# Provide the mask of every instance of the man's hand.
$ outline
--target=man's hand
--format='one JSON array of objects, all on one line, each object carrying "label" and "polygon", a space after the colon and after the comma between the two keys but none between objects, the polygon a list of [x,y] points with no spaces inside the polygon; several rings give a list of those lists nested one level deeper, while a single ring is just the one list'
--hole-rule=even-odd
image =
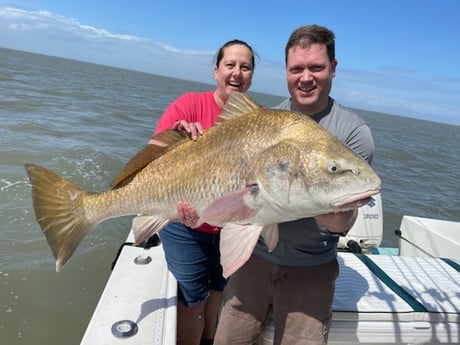
[{"label": "man's hand", "polygon": [[353,225],[357,217],[358,209],[348,211],[335,213],[331,213],[320,215],[314,217],[317,222],[321,225],[325,227],[329,231],[335,233],[343,233],[348,231]]}]

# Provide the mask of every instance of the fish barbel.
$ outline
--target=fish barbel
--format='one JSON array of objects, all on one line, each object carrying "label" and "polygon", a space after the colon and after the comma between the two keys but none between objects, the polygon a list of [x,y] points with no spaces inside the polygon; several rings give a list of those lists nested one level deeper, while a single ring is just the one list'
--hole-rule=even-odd
[{"label": "fish barbel", "polygon": [[232,274],[248,259],[261,235],[271,250],[275,247],[278,239],[277,223],[333,212],[344,211],[362,206],[380,190],[380,179],[366,161],[354,153],[336,138],[307,116],[291,111],[261,108],[247,94],[232,92],[215,125],[194,141],[172,130],[160,133],[159,140],[165,143],[164,147],[149,145],[157,153],[147,158],[137,155],[114,183],[117,188],[95,193],[84,191],[48,169],[32,164],[25,165],[32,187],[32,196],[36,217],[56,259],[56,271],[60,270],[74,252],[83,238],[99,223],[110,218],[132,215],[139,215],[132,224],[137,244],[142,242],[172,221],[177,221],[176,206],[179,201],[186,200],[195,208],[199,217],[198,225],[205,223],[221,227],[221,260],[225,276]]}]

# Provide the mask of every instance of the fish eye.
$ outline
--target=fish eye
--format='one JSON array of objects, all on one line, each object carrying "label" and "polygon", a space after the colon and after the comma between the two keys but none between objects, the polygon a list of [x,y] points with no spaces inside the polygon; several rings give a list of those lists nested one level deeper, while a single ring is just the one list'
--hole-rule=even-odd
[{"label": "fish eye", "polygon": [[327,168],[330,173],[337,173],[339,170],[339,164],[335,161],[330,161],[329,163],[328,161]]}]

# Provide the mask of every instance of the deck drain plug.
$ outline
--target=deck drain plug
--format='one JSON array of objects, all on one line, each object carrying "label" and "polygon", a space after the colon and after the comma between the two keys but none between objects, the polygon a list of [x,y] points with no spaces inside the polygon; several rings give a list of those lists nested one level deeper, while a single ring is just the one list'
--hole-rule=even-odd
[{"label": "deck drain plug", "polygon": [[129,320],[122,320],[113,324],[111,330],[113,335],[118,338],[125,338],[133,336],[133,335],[137,334],[138,328],[137,324],[133,321]]}]

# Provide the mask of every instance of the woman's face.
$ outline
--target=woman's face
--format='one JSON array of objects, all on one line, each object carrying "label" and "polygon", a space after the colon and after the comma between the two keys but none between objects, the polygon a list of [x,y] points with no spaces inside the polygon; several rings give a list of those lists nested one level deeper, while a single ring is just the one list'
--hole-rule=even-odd
[{"label": "woman's face", "polygon": [[224,48],[224,53],[222,58],[217,67],[215,67],[214,74],[214,78],[217,83],[217,90],[221,100],[225,102],[232,91],[246,92],[251,85],[254,67],[252,62],[253,58],[253,55],[250,49],[244,45],[239,44],[235,44]]}]

